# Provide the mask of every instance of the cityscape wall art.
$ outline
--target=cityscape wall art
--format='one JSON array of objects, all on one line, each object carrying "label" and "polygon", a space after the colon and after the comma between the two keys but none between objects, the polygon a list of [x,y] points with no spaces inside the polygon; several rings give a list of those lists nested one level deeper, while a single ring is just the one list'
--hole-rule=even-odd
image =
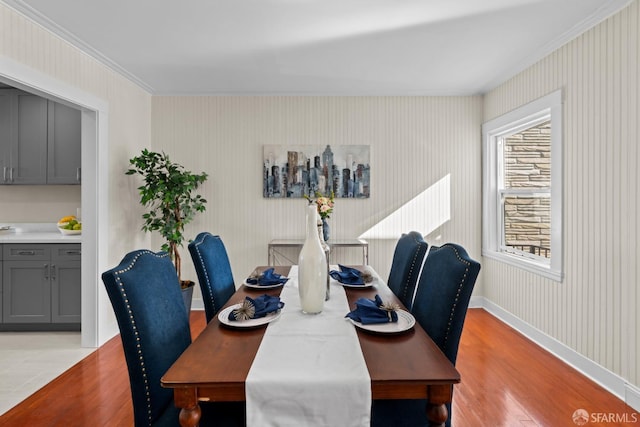
[{"label": "cityscape wall art", "polygon": [[295,146],[273,145],[263,145],[263,198],[301,198],[305,196],[313,196],[318,192],[328,197],[333,192],[335,198],[370,198],[370,149],[368,145],[303,145]]}]

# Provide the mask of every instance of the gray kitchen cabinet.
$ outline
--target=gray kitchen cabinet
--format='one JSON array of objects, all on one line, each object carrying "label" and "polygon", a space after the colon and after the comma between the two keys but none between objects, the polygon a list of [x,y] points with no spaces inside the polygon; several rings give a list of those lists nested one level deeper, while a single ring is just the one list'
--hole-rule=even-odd
[{"label": "gray kitchen cabinet", "polygon": [[48,103],[46,99],[14,89],[4,89],[0,91],[2,119],[2,130],[0,134],[0,143],[3,152],[2,159],[2,184],[46,184],[47,150]]},{"label": "gray kitchen cabinet", "polygon": [[49,101],[48,111],[47,170],[47,184],[79,184],[81,180],[81,118],[80,111],[59,103]]},{"label": "gray kitchen cabinet", "polygon": [[9,324],[59,324],[80,323],[80,264],[81,250],[79,244],[4,244],[3,248],[2,313],[3,330]]},{"label": "gray kitchen cabinet", "polygon": [[52,245],[51,251],[52,253],[51,262],[52,276],[51,281],[52,285],[51,290],[51,323],[80,323],[81,319],[81,245],[63,244],[58,245]]},{"label": "gray kitchen cabinet", "polygon": [[52,184],[80,184],[80,150],[81,146],[80,111],[35,95],[15,89],[1,89],[0,94],[0,166],[2,173],[0,184],[29,184],[33,185]]}]

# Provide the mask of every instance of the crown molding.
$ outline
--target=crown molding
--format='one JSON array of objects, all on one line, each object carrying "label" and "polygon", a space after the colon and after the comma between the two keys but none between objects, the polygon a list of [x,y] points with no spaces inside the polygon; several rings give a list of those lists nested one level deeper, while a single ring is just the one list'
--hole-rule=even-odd
[{"label": "crown molding", "polygon": [[3,3],[12,9],[69,43],[84,53],[95,59],[102,64],[121,75],[151,94],[154,94],[154,89],[139,78],[73,34],[57,24],[47,17],[27,4],[20,0],[0,0]]}]

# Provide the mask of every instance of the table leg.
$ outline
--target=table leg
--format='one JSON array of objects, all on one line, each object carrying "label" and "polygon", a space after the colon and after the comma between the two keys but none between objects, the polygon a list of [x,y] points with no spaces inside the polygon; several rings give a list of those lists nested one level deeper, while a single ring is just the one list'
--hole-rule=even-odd
[{"label": "table leg", "polygon": [[452,397],[452,385],[429,386],[429,397],[426,410],[426,415],[430,426],[444,427],[446,421],[449,415],[447,410],[446,403],[451,401]]},{"label": "table leg", "polygon": [[179,422],[181,427],[197,427],[201,417],[201,409],[198,404],[196,390],[191,388],[176,388],[174,391],[174,402],[176,406],[181,408],[179,416]]}]

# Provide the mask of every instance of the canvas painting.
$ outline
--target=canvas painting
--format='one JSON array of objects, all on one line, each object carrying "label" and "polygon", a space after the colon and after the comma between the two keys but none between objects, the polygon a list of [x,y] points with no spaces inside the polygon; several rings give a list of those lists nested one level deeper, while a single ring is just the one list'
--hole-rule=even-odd
[{"label": "canvas painting", "polygon": [[263,145],[263,197],[268,198],[301,198],[305,196],[313,196],[318,192],[327,197],[333,192],[335,198],[370,198],[370,150],[368,145],[339,145],[335,146],[327,145],[314,146],[310,145],[299,146]]}]

